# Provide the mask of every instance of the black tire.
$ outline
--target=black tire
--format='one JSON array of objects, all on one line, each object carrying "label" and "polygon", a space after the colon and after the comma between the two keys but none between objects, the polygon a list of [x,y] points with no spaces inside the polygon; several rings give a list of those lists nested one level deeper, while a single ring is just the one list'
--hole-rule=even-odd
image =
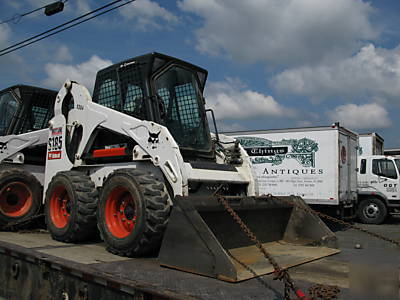
[{"label": "black tire", "polygon": [[25,227],[31,224],[29,220],[40,212],[42,205],[42,185],[32,174],[21,167],[10,165],[0,165],[0,225],[15,224],[18,224],[13,226],[14,228]]},{"label": "black tire", "polygon": [[[169,196],[164,183],[159,181],[153,174],[137,170],[127,169],[120,169],[114,171],[107,179],[102,189],[98,211],[98,227],[102,238],[107,246],[107,250],[114,254],[131,257],[149,255],[154,253],[159,250],[164,232],[167,225],[170,212]],[[121,222],[125,217],[127,222],[131,222],[132,229],[121,228]],[[119,220],[119,225],[110,225],[110,222],[116,223],[116,221],[112,221],[113,216]],[[128,204],[121,210],[126,198]]]},{"label": "black tire", "polygon": [[[51,181],[46,192],[45,207],[45,214],[47,227],[53,239],[64,242],[80,242],[95,238],[97,235],[96,218],[96,214],[98,202],[98,192],[89,176],[77,171],[64,171],[56,174]],[[64,214],[60,214],[63,210]]]},{"label": "black tire", "polygon": [[380,199],[374,198],[366,198],[368,199],[363,199],[359,205],[357,211],[357,215],[359,219],[362,223],[369,224],[379,224],[383,223],[387,216],[388,215],[386,206]]}]

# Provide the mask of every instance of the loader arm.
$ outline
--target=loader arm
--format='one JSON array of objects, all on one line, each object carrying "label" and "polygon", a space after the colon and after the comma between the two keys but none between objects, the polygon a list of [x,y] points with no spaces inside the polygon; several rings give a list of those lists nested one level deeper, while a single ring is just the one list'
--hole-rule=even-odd
[{"label": "loader arm", "polygon": [[49,133],[49,129],[44,129],[36,131],[18,135],[11,135],[0,137],[0,163],[6,161],[16,163],[24,163],[24,154],[20,153],[23,149],[34,146],[46,144],[48,139]]}]

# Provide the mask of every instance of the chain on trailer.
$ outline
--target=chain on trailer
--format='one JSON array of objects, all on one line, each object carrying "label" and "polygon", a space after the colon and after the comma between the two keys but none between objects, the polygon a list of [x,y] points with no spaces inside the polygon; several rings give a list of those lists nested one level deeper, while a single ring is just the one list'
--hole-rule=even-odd
[{"label": "chain on trailer", "polygon": [[[311,297],[311,299],[315,300],[319,299],[326,300],[333,300],[337,299],[340,293],[340,289],[336,286],[332,286],[319,284],[316,284],[308,288],[308,292]],[[268,289],[270,288],[264,280],[262,280],[254,270],[231,254],[230,251],[227,251],[228,255],[234,260],[254,275],[256,280],[257,280]],[[290,299],[290,293],[291,289],[289,285],[285,284],[284,289],[284,298],[288,300]],[[302,299],[308,299],[303,297]]]},{"label": "chain on trailer", "polygon": [[340,294],[340,289],[336,286],[329,286],[320,284],[316,284],[310,287],[309,286],[308,292],[312,299],[317,299],[332,300],[337,299],[339,292]]},{"label": "chain on trailer", "polygon": [[[274,268],[274,280],[280,280],[284,282],[284,300],[291,300],[290,293],[292,290],[297,297],[297,298],[304,300],[318,299],[319,298],[310,297],[306,295],[303,291],[296,286],[287,269],[282,269],[274,258],[265,248],[255,235],[247,226],[241,219],[238,215],[231,207],[228,202],[223,196],[217,195],[218,200],[233,218],[237,224],[238,224],[249,239],[254,242],[257,247],[264,256],[270,263]],[[333,299],[337,299],[339,293],[339,289],[335,286],[321,285],[313,286],[311,290],[313,291],[314,295],[319,296],[321,295],[321,299],[328,300]],[[255,272],[248,266],[244,263],[240,261],[236,258],[230,253],[228,253],[232,258],[243,266],[252,273],[255,274]]]},{"label": "chain on trailer", "polygon": [[[299,299],[324,299],[328,300],[333,299],[337,299],[340,292],[340,289],[336,286],[317,284],[311,286],[308,290],[310,297],[307,297],[301,290],[296,287],[287,270],[286,269],[282,269],[272,256],[268,252],[254,234],[241,219],[235,211],[230,206],[227,200],[222,196],[217,194],[221,187],[216,190],[217,191],[213,194],[218,197],[218,200],[230,214],[242,229],[247,236],[255,243],[257,247],[274,268],[274,280],[278,279],[284,281],[285,287],[285,299],[290,299],[290,291],[293,291]],[[302,206],[290,201],[268,194],[266,197],[284,202],[289,205],[294,206],[323,218],[347,227],[364,233],[376,238],[393,244],[400,247],[400,241],[395,240],[368,230],[353,224],[314,210],[307,206]],[[238,260],[229,253],[230,256],[252,273],[255,273],[251,268],[244,263]]]},{"label": "chain on trailer", "polygon": [[[247,236],[257,247],[264,256],[271,264],[274,268],[274,280],[284,280],[284,296],[286,300],[290,300],[290,291],[293,291],[296,295],[298,299],[322,299],[326,300],[337,299],[340,293],[340,289],[336,286],[325,285],[321,284],[315,284],[308,289],[309,296],[307,296],[299,289],[295,285],[287,270],[281,268],[274,258],[268,252],[254,234],[241,219],[237,213],[233,210],[224,196],[217,194],[223,185],[221,185],[214,193],[218,200],[233,218]],[[398,246],[400,246],[400,242],[370,231],[358,226],[320,212],[315,211],[308,206],[302,206],[288,200],[273,196],[272,194],[267,194],[266,197],[284,202],[287,204],[291,205],[318,216],[349,228],[354,229],[374,237]],[[248,266],[234,257],[234,256],[228,253],[232,258],[255,275],[255,272]]]},{"label": "chain on trailer", "polygon": [[[284,297],[286,300],[290,300],[290,291],[294,292],[298,299],[308,300],[312,298],[307,296],[297,287],[286,269],[281,268],[274,258],[265,248],[252,231],[247,226],[229,204],[227,200],[222,195],[218,195],[219,190],[224,186],[220,185],[214,193],[217,199],[240,227],[249,239],[254,242],[256,246],[273,267],[274,269],[274,280],[280,280],[284,282]],[[248,265],[245,269],[251,269]],[[246,265],[242,262],[240,262],[241,265]]]}]

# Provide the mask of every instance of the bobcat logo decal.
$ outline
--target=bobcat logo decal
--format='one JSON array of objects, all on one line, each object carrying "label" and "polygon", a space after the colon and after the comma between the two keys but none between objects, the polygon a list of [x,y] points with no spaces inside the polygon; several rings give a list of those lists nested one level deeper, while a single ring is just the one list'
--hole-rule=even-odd
[{"label": "bobcat logo decal", "polygon": [[161,133],[161,129],[158,133],[153,133],[149,132],[149,134],[148,143],[151,144],[151,148],[154,149],[158,148],[156,147],[158,146],[154,145],[159,143],[159,134]]},{"label": "bobcat logo decal", "polygon": [[3,151],[7,149],[7,143],[9,142],[2,143],[4,142],[0,142],[0,153],[1,153],[5,152]]},{"label": "bobcat logo decal", "polygon": [[159,143],[159,135],[161,131],[157,132],[159,133],[153,133],[149,132],[149,135],[148,142],[154,144]]}]

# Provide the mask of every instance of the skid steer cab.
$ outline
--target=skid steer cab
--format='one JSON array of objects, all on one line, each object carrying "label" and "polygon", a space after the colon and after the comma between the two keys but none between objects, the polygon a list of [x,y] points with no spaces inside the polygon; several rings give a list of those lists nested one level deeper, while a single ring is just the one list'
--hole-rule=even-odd
[{"label": "skid steer cab", "polygon": [[48,139],[48,122],[53,116],[54,101],[58,92],[26,85],[16,85],[0,91],[0,227],[12,224],[13,227],[27,226],[39,213],[42,207],[42,192],[46,159],[46,147]]},{"label": "skid steer cab", "polygon": [[[234,139],[210,133],[203,94],[208,71],[181,60],[157,53],[151,53],[116,64],[98,72],[92,99],[86,88],[73,81],[67,80],[57,96],[54,109],[55,115],[50,122],[50,133],[48,141],[45,186],[45,210],[47,226],[54,239],[66,242],[79,242],[95,237],[98,229],[109,251],[122,256],[139,256],[159,253],[159,261],[163,265],[230,281],[237,281],[274,271],[267,261],[255,252],[255,248],[218,202],[214,194],[229,197],[231,204],[254,231],[258,233],[263,243],[270,243],[282,258],[281,263],[287,267],[335,253],[337,249],[309,246],[316,245],[332,246],[335,242],[334,236],[318,218],[268,197],[257,197],[256,184],[247,154]],[[251,273],[237,262],[246,262],[256,273]],[[293,198],[293,203],[302,202]]]}]

